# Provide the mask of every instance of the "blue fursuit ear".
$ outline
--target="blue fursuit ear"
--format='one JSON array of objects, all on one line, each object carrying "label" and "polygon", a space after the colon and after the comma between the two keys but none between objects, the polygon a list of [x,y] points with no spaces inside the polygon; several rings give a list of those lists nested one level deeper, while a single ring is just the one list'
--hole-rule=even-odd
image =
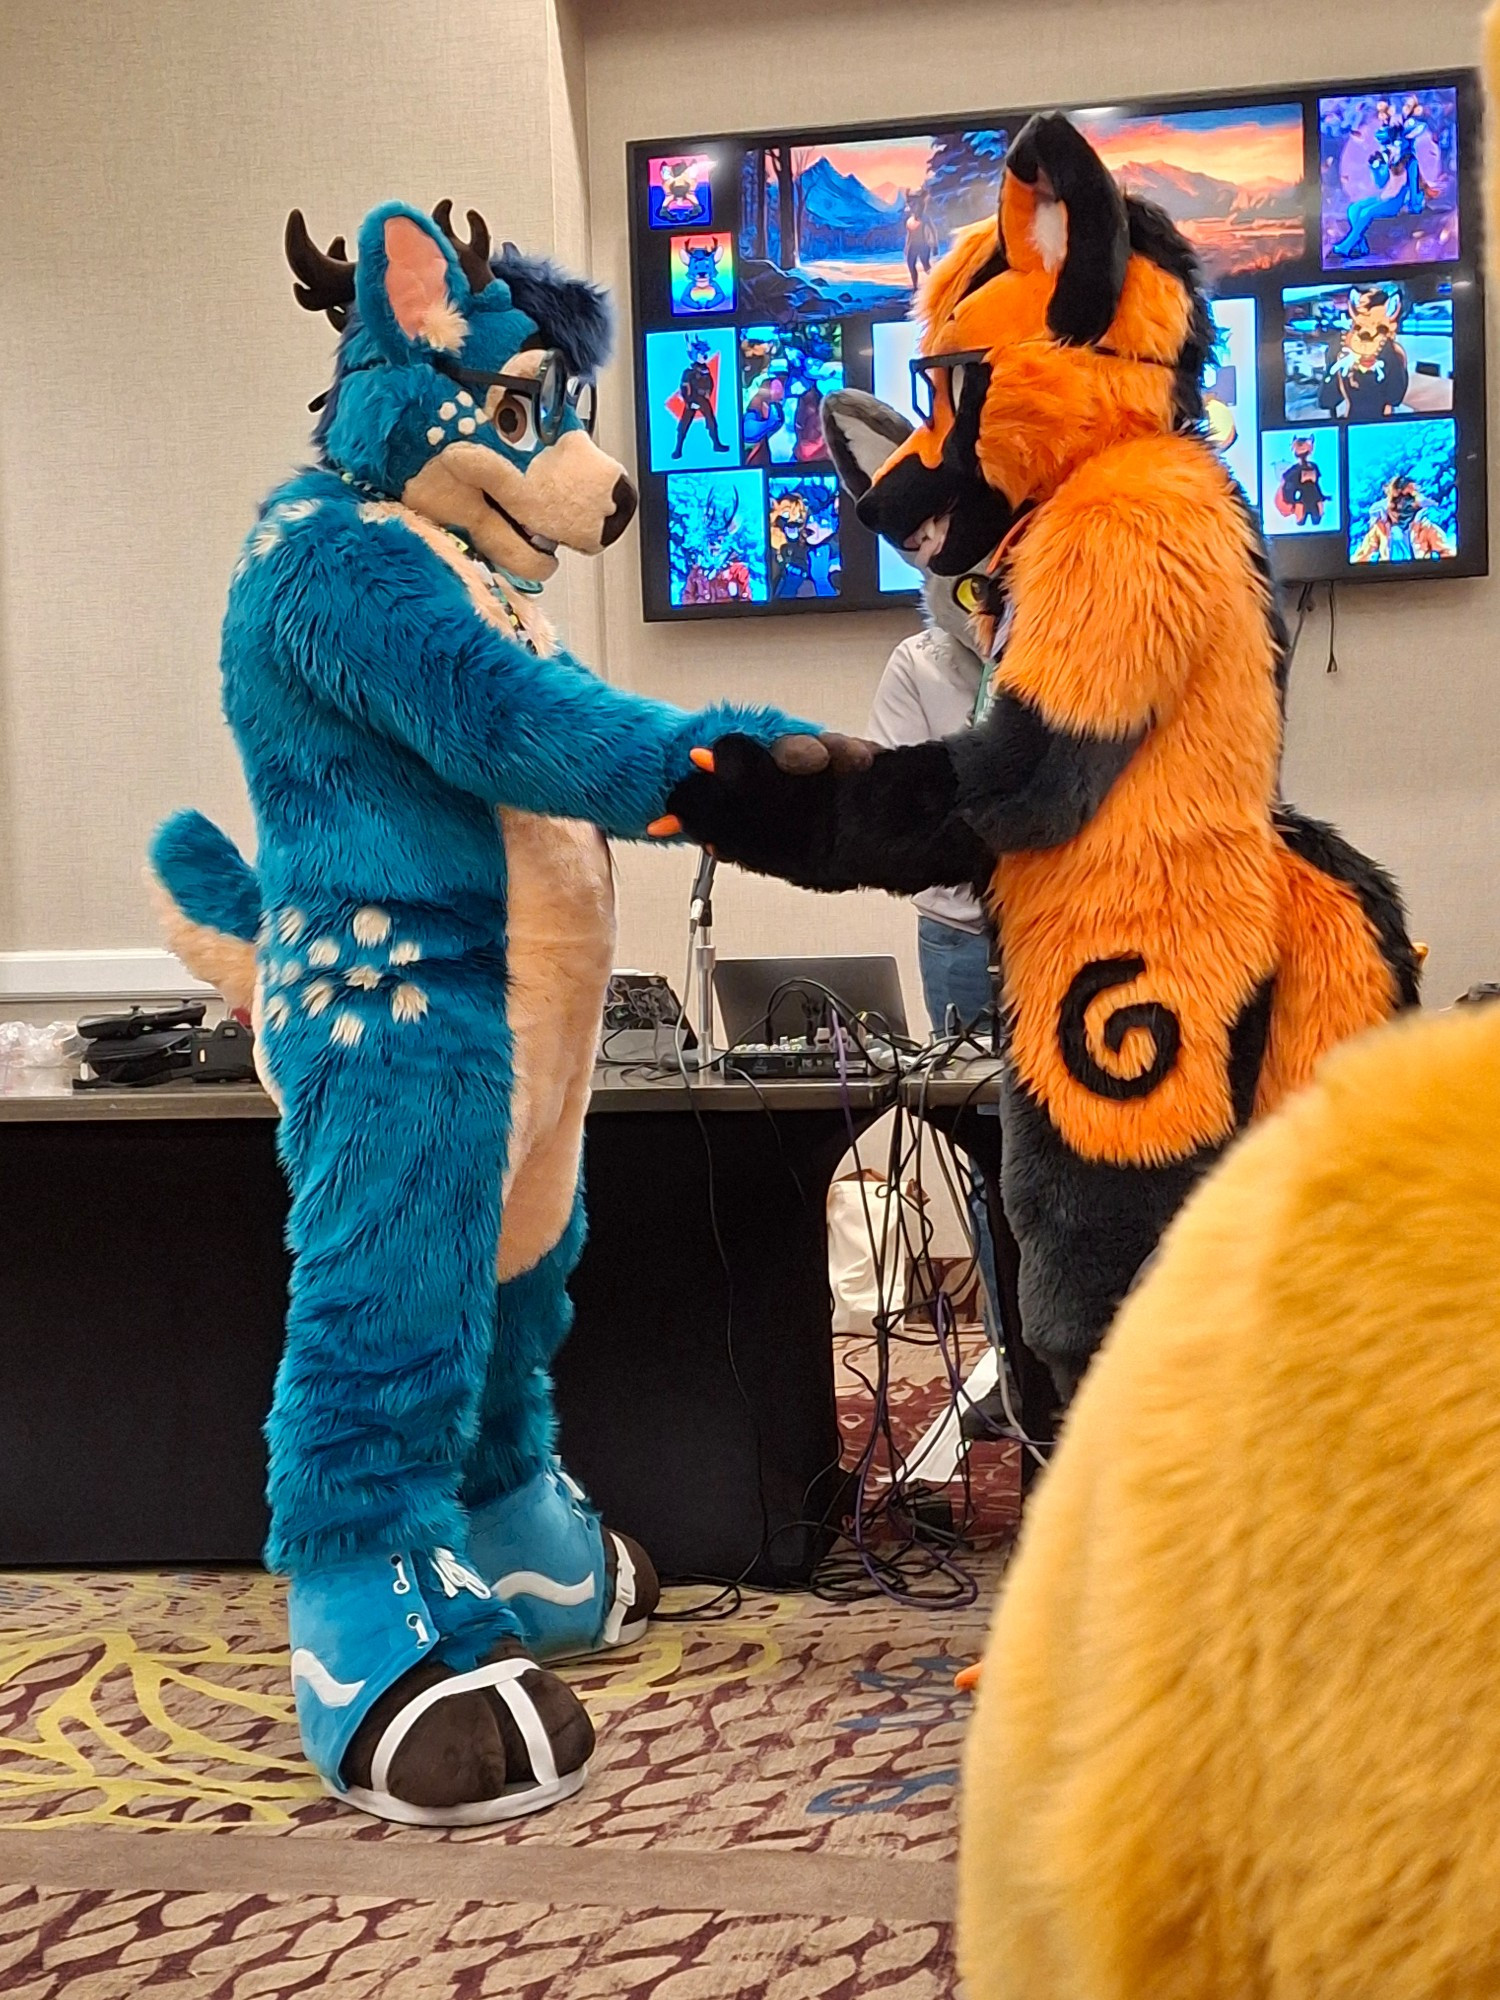
[{"label": "blue fursuit ear", "polygon": [[571,373],[592,379],[608,360],[613,344],[613,314],[607,295],[596,285],[566,273],[545,259],[525,256],[513,243],[505,243],[499,255],[491,259],[491,270],[508,284],[514,304],[537,324],[548,340],[562,351]]},{"label": "blue fursuit ear", "polygon": [[434,220],[405,204],[389,201],[371,212],[360,227],[353,285],[361,322],[388,360],[400,365],[439,348],[457,352],[468,330],[463,315],[472,293],[456,249]]}]

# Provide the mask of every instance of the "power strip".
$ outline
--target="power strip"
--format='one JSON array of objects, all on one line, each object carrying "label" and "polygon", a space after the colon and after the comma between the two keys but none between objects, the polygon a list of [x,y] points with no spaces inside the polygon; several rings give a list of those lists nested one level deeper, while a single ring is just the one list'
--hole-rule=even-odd
[{"label": "power strip", "polygon": [[723,1059],[726,1076],[737,1074],[759,1080],[807,1078],[836,1079],[840,1076],[863,1078],[872,1074],[872,1066],[863,1055],[852,1049],[847,1051],[841,1072],[838,1052],[826,1043],[784,1041],[776,1044],[742,1044],[728,1051]]}]

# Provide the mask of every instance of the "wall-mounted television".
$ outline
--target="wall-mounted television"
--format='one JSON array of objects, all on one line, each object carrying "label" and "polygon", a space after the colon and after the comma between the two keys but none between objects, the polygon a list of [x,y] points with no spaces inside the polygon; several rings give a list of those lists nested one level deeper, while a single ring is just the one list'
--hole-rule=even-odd
[{"label": "wall-mounted television", "polygon": [[[1487,573],[1479,93],[1473,72],[1449,71],[1072,110],[1125,189],[1163,205],[1200,251],[1220,338],[1206,377],[1207,428],[1267,529],[1275,573],[1286,582]],[[1029,113],[1009,110],[886,124],[640,142],[628,148],[644,616],[652,620],[870,609],[912,599],[917,573],[855,520],[823,451],[820,400],[839,385],[868,389],[913,416],[914,284],[960,229],[994,213],[1003,153]]]}]

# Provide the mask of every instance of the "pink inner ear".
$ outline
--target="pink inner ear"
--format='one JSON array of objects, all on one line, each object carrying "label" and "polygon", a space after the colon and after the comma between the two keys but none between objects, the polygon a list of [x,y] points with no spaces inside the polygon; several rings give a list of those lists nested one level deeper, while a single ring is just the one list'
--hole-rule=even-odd
[{"label": "pink inner ear", "polygon": [[403,333],[415,340],[433,313],[447,306],[448,265],[441,248],[426,232],[407,216],[395,216],[385,221],[384,244],[387,259],[386,290],[393,314]]}]

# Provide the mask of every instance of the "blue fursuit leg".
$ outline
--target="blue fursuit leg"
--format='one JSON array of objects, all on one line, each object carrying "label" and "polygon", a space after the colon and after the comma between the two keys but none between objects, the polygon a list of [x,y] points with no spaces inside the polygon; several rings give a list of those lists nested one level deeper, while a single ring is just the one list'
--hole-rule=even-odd
[{"label": "blue fursuit leg", "polygon": [[496,1339],[483,1395],[480,1428],[465,1482],[472,1561],[517,1619],[532,1656],[549,1660],[628,1642],[640,1636],[659,1595],[655,1573],[640,1546],[606,1528],[557,1459],[550,1365],[573,1320],[566,1284],[583,1248],[585,1221],[581,1192],[561,1240],[536,1265],[499,1287]]},{"label": "blue fursuit leg", "polygon": [[[426,1665],[422,1714],[459,1684],[487,1689],[517,1717],[535,1781],[507,1800],[483,1799],[437,1816],[446,1824],[534,1809],[582,1781],[582,1773],[547,1770],[547,1743],[520,1677],[520,1623],[468,1564],[468,1529],[458,1488],[473,1443],[496,1317],[495,1261],[510,1082],[505,1049],[495,1046],[496,1001],[452,986],[431,968],[421,1017],[367,986],[322,1005],[318,987],[266,1012],[267,1067],[285,1106],[280,1139],[293,1197],[288,1235],[294,1257],[286,1346],[270,1421],[271,1566],[289,1572],[294,1682],[306,1751],[329,1785],[375,1812],[402,1805],[376,1787],[354,1792],[341,1766],[363,1719],[411,1668]],[[381,1763],[384,1772],[412,1719],[405,1709]],[[453,1026],[437,1034],[431,1017],[441,1010]]]}]

